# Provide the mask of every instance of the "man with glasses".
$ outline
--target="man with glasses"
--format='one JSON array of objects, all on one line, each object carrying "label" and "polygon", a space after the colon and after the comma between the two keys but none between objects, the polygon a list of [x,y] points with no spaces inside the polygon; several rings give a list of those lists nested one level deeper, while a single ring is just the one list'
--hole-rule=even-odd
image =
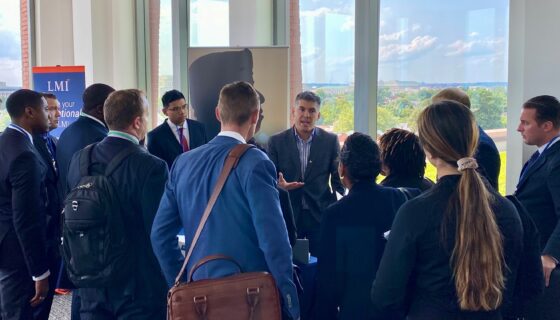
[{"label": "man with glasses", "polygon": [[207,138],[204,126],[199,122],[187,118],[188,114],[188,105],[184,96],[180,91],[172,90],[167,92],[162,96],[163,112],[168,118],[160,125],[148,133],[148,151],[166,162],[170,169],[175,159],[181,154],[207,143]]}]

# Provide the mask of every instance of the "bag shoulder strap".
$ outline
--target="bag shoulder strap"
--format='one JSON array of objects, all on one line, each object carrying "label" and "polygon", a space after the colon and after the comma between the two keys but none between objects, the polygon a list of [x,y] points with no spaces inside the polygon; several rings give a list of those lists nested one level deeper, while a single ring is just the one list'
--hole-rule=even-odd
[{"label": "bag shoulder strap", "polygon": [[80,154],[79,159],[80,177],[88,176],[89,174],[89,167],[91,164],[91,159],[92,151],[96,144],[95,143],[87,146],[84,149]]},{"label": "bag shoulder strap", "polygon": [[247,144],[238,144],[231,150],[226,158],[224,166],[219,176],[217,181],[202,217],[197,229],[185,258],[184,262],[180,271],[176,278],[174,286],[178,286],[183,275],[188,262],[192,254],[194,248],[206,223],[216,201],[232,169],[236,167],[240,159],[247,150],[254,147],[254,146]]},{"label": "bag shoulder strap", "polygon": [[105,170],[104,176],[109,177],[124,160],[133,153],[137,151],[137,149],[136,145],[135,145],[127,147],[118,153],[116,155],[107,165],[106,169]]}]

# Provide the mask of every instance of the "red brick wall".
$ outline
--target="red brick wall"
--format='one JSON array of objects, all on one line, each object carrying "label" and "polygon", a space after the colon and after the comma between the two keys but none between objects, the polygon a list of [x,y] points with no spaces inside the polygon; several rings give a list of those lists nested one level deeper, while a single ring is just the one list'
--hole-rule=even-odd
[{"label": "red brick wall", "polygon": [[149,35],[150,41],[149,48],[151,56],[150,63],[150,67],[151,75],[150,79],[151,97],[149,97],[151,106],[151,117],[152,127],[157,126],[159,107],[159,39],[160,13],[160,0],[149,0]]},{"label": "red brick wall", "polygon": [[28,0],[20,0],[20,28],[21,36],[22,68],[22,88],[30,88],[30,50],[29,46],[30,42],[29,40],[30,34],[29,11],[29,5]]}]

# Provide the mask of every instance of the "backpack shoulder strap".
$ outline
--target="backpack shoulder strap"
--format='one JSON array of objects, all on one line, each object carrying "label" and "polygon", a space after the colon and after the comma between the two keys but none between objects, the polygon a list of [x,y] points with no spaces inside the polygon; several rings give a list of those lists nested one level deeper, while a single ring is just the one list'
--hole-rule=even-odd
[{"label": "backpack shoulder strap", "polygon": [[104,175],[108,178],[122,162],[129,156],[133,153],[134,153],[138,150],[135,144],[134,146],[130,146],[124,149],[117,154],[107,165]]},{"label": "backpack shoulder strap", "polygon": [[88,176],[89,174],[89,167],[91,164],[91,159],[92,151],[96,144],[95,143],[89,145],[84,148],[82,152],[80,152],[79,159],[79,165],[80,175],[81,177]]},{"label": "backpack shoulder strap", "polygon": [[219,176],[208,203],[189,248],[185,258],[184,262],[180,271],[176,278],[175,286],[179,285],[188,262],[192,254],[193,250],[206,223],[216,201],[232,169],[236,167],[240,159],[246,151],[254,147],[253,145],[247,144],[239,144],[233,147],[226,158],[224,166]]}]

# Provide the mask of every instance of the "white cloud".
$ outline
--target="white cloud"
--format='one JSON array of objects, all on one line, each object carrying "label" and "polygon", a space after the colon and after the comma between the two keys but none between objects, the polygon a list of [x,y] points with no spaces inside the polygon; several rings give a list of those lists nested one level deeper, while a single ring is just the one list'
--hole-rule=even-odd
[{"label": "white cloud", "polygon": [[438,38],[432,36],[427,35],[423,36],[418,36],[413,39],[410,43],[404,44],[391,44],[384,46],[380,46],[380,53],[379,60],[382,62],[397,60],[402,60],[409,59],[433,47],[436,42]]},{"label": "white cloud", "polygon": [[355,20],[353,17],[349,17],[344,23],[341,28],[342,31],[347,31],[354,30],[355,28]]},{"label": "white cloud", "polygon": [[390,34],[383,34],[379,36],[379,39],[382,41],[396,41],[401,39],[407,32],[406,28],[405,30],[401,30],[401,31]]},{"label": "white cloud", "polygon": [[386,26],[386,24],[385,20],[380,20],[380,28],[382,28]]},{"label": "white cloud", "polygon": [[418,31],[421,27],[419,24],[413,24],[412,28],[410,29],[414,32]]},{"label": "white cloud", "polygon": [[22,68],[21,61],[17,60],[4,58],[0,58],[0,82],[5,82],[7,86],[18,86],[18,87],[22,85]]},{"label": "white cloud", "polygon": [[468,41],[458,40],[451,44],[446,47],[450,50],[444,55],[449,56],[453,56],[463,54],[479,55],[484,54],[488,54],[493,53],[497,51],[501,51],[504,44],[504,40],[500,38],[494,39],[476,40]]},{"label": "white cloud", "polygon": [[479,35],[479,33],[477,32],[471,32],[470,34],[469,32],[469,37],[475,37]]},{"label": "white cloud", "polygon": [[301,11],[300,15],[303,17],[317,17],[328,14],[329,13],[335,13],[336,11],[329,8],[323,7],[313,10],[311,10]]}]

